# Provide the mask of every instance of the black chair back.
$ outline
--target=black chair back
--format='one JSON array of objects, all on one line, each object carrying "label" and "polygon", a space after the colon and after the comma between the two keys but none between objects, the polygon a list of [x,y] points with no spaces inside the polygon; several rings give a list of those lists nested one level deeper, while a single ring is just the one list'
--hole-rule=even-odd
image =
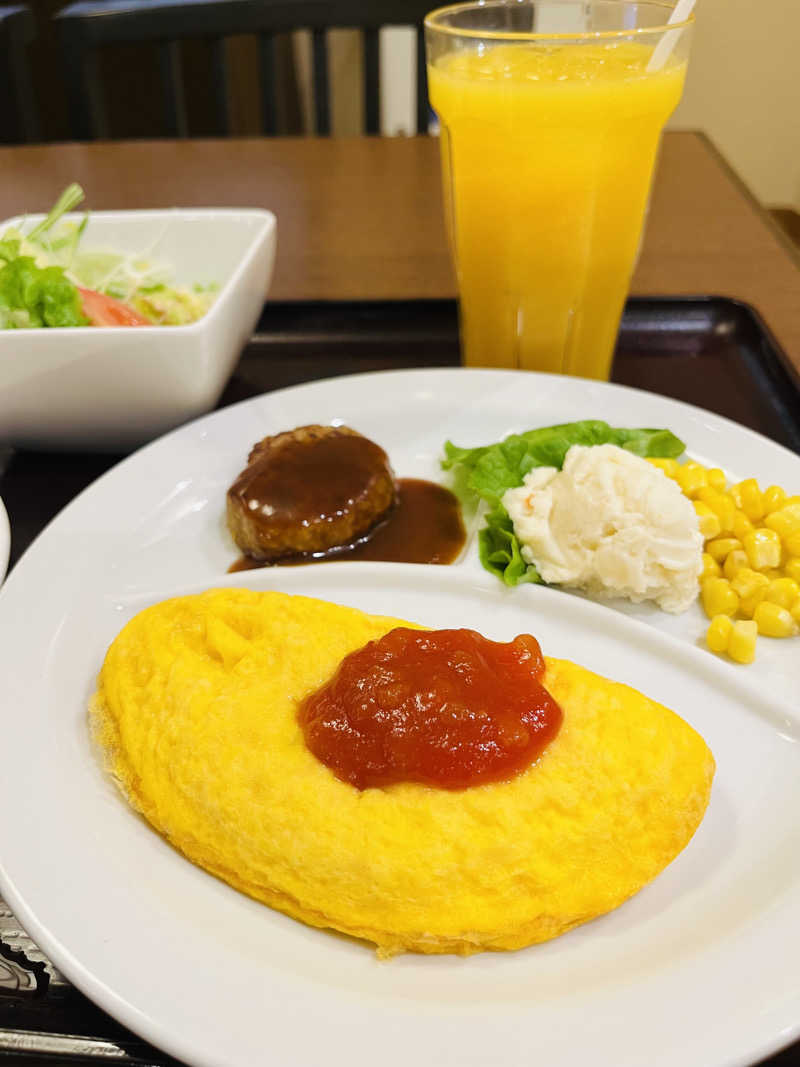
[{"label": "black chair back", "polygon": [[31,10],[23,5],[11,6],[0,6],[0,143],[13,144],[39,141],[39,127],[37,111],[34,100],[28,61],[27,49],[35,34],[35,22]]},{"label": "black chair back", "polygon": [[328,136],[331,126],[326,30],[333,28],[359,28],[363,33],[365,130],[370,135],[380,133],[379,29],[387,25],[417,27],[417,125],[420,132],[427,130],[428,108],[422,23],[425,15],[436,4],[428,0],[80,0],[57,13],[73,132],[76,139],[87,140],[108,136],[103,92],[97,64],[96,49],[113,43],[154,42],[158,44],[167,136],[188,136],[179,44],[180,40],[203,37],[212,41],[212,76],[218,133],[230,133],[225,37],[253,33],[258,39],[261,127],[264,134],[276,134],[275,35],[299,29],[311,30],[312,40],[315,133]]}]

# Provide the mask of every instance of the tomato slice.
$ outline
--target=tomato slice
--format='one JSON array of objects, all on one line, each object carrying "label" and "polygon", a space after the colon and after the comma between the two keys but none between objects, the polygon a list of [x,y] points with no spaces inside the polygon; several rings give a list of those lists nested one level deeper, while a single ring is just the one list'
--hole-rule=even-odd
[{"label": "tomato slice", "polygon": [[81,298],[83,312],[93,326],[146,326],[153,324],[125,303],[93,290],[78,287]]}]

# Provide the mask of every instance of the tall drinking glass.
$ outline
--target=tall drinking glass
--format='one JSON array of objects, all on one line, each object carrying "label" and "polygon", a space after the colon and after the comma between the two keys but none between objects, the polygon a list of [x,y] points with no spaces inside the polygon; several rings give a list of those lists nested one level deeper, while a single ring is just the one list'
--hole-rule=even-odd
[{"label": "tall drinking glass", "polygon": [[446,219],[459,283],[462,359],[469,366],[510,367],[607,379],[622,311],[639,245],[661,130],[682,95],[693,20],[666,28],[674,5],[670,0],[543,0],[483,0],[440,8],[425,21],[430,101],[440,120]]}]

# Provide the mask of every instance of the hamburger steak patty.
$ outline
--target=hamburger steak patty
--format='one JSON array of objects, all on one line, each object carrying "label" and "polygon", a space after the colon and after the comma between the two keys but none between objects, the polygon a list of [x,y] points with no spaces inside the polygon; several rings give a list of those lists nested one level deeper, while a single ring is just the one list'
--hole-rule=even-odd
[{"label": "hamburger steak patty", "polygon": [[235,542],[246,555],[262,562],[289,556],[323,551],[361,539],[389,512],[396,500],[395,480],[386,454],[378,445],[346,426],[309,425],[262,439],[251,450],[247,465],[227,492],[227,523]]}]

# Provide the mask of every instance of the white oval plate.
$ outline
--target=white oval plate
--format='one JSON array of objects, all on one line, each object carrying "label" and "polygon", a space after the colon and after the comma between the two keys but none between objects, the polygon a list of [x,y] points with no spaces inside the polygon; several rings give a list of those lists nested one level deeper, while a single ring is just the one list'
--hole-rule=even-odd
[{"label": "white oval plate", "polygon": [[9,521],[6,509],[0,497],[0,584],[2,584],[7,568],[9,559],[11,538]]},{"label": "white oval plate", "polygon": [[[459,370],[391,373],[338,379],[269,394],[189,424],[131,457],[90,487],[53,522],[13,571],[0,594],[0,671],[5,680],[2,723],[5,757],[0,792],[0,889],[31,935],[80,989],[133,1030],[184,1061],[204,1067],[245,1067],[266,1062],[292,1067],[440,1064],[581,1067],[589,1060],[624,1067],[730,1067],[752,1063],[795,1037],[800,1029],[800,766],[797,650],[787,641],[747,669],[736,668],[695,647],[703,628],[699,613],[673,618],[637,611],[651,626],[611,608],[539,586],[508,590],[480,569],[472,542],[460,561],[448,568],[345,562],[226,575],[236,553],[223,527],[224,494],[253,442],[271,432],[310,422],[344,421],[386,446],[398,475],[436,477],[442,441],[479,445],[532,426],[598,416],[618,425],[669,426],[700,460],[796,489],[800,483],[800,459],[782,448],[706,412],[622,387],[529,374]],[[719,768],[708,814],[690,846],[656,881],[617,911],[552,942],[520,952],[459,958],[410,956],[379,964],[368,948],[304,926],[255,903],[183,860],[128,809],[99,769],[88,743],[85,710],[106,646],[134,610],[173,593],[227,584],[286,589],[437,625],[469,625],[499,639],[530,629],[546,650],[636,686],[677,711],[707,737]]]}]

